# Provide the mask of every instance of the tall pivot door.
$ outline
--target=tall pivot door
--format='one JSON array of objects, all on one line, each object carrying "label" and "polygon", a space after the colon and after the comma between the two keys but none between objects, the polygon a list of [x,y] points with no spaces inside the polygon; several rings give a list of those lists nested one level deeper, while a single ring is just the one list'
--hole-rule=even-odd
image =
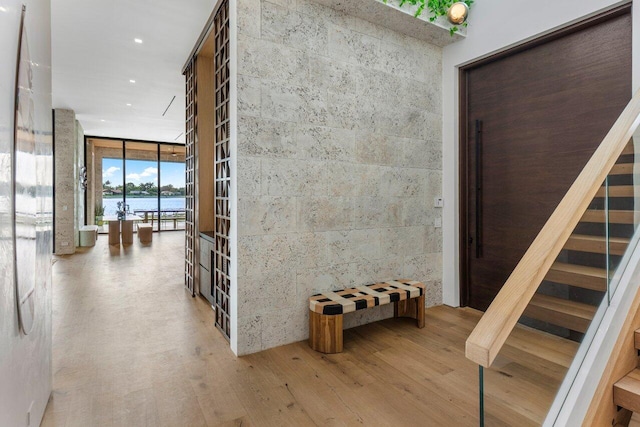
[{"label": "tall pivot door", "polygon": [[215,48],[214,63],[215,95],[215,221],[214,296],[216,315],[216,325],[226,337],[230,338],[230,308],[229,304],[230,284],[230,241],[229,237],[230,229],[230,138],[229,91],[230,86],[229,59],[229,25],[228,0],[220,6],[214,21]]},{"label": "tall pivot door", "polygon": [[481,310],[487,308],[631,97],[631,16],[628,7],[599,18],[505,56],[468,67],[463,73],[462,90],[466,87],[466,118],[466,138],[461,145],[461,179],[463,190],[461,220],[461,261],[462,303]]}]

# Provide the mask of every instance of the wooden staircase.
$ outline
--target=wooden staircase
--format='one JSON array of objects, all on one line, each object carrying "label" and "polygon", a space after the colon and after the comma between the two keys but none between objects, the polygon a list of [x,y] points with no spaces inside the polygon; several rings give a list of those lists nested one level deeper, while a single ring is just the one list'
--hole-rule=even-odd
[{"label": "wooden staircase", "polygon": [[636,368],[620,380],[614,384],[614,400],[615,404],[628,410],[635,412],[640,412],[640,368]]},{"label": "wooden staircase", "polygon": [[619,330],[615,328],[607,332],[608,337],[613,333],[616,337],[612,352],[610,353],[587,412],[582,423],[583,427],[598,427],[606,425],[618,427],[627,426],[640,427],[640,357],[640,290],[635,289],[633,296],[626,295],[631,298],[629,310],[621,315],[626,316]]},{"label": "wooden staircase", "polygon": [[[588,328],[594,316],[598,305],[607,291],[607,252],[610,260],[610,270],[625,252],[629,243],[628,236],[632,235],[635,218],[640,216],[640,212],[632,211],[635,188],[633,184],[634,152],[633,144],[629,142],[611,172],[607,188],[601,187],[573,233],[567,241],[557,259],[545,277],[546,286],[541,286],[522,315],[538,323],[532,326],[551,332],[558,327],[568,330],[568,336],[579,341]],[[609,197],[609,212],[605,211],[605,196]],[[607,225],[609,237],[607,246],[606,229]]]},{"label": "wooden staircase", "polygon": [[[640,372],[638,364],[639,338],[634,344],[633,333],[640,330],[640,291],[634,282],[637,271],[625,270],[624,280],[614,294],[607,288],[618,269],[626,259],[630,239],[635,233],[639,209],[635,209],[638,182],[634,182],[635,152],[630,142],[640,127],[640,91],[638,91],[623,111],[513,270],[467,339],[465,345],[465,356],[479,366],[481,425],[487,412],[485,404],[485,375],[508,364],[509,352],[508,342],[513,339],[519,323],[527,327],[548,332],[566,339],[558,341],[577,344],[587,337],[584,332],[594,327],[593,318],[601,307],[605,315],[593,341],[581,343],[586,347],[588,359],[577,360],[573,354],[570,370],[571,377],[563,376],[569,395],[562,387],[545,421],[598,427],[628,425],[632,413],[618,404],[640,411]],[[534,387],[548,382],[536,376],[530,386],[517,390],[509,387],[504,394],[525,396],[525,407],[535,404],[538,391]],[[534,355],[540,352],[534,342],[526,342]],[[536,361],[531,359],[516,361],[521,367]],[[613,296],[615,304],[604,298],[608,292]],[[501,380],[510,377],[501,373],[495,376]],[[590,403],[583,400],[593,391]],[[637,269],[638,265],[628,264],[629,268]],[[614,383],[616,396],[614,404]]]}]

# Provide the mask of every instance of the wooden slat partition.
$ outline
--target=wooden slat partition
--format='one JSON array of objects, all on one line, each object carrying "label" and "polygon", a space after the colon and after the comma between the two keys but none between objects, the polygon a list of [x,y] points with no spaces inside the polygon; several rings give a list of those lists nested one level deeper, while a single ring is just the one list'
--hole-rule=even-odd
[{"label": "wooden slat partition", "polygon": [[194,297],[195,295],[195,282],[197,261],[195,247],[197,236],[196,230],[197,218],[195,191],[195,156],[197,132],[197,87],[196,64],[195,58],[185,70],[186,86],[185,94],[186,98],[185,155],[185,267],[185,285]]},{"label": "wooden slat partition", "polygon": [[591,158],[559,204],[510,276],[469,337],[466,342],[466,357],[478,364],[487,367],[491,365],[544,278],[608,174],[627,145],[637,127],[640,120],[640,92],[636,92]]},{"label": "wooden slat partition", "polygon": [[215,199],[214,218],[215,229],[214,295],[216,317],[215,324],[223,333],[226,338],[230,339],[231,323],[230,311],[231,277],[231,241],[230,237],[231,223],[231,198],[230,103],[230,80],[229,31],[230,27],[229,2],[224,0],[220,6],[214,20],[213,32],[215,47],[214,62],[213,62],[215,101],[214,110],[215,130],[214,139],[215,143],[214,156]]}]

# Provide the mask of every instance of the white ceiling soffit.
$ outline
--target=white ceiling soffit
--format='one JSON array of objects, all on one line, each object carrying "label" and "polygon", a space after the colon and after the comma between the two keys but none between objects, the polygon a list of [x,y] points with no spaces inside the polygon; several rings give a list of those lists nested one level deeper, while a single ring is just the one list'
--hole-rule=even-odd
[{"label": "white ceiling soffit", "polygon": [[87,135],[170,142],[184,142],[184,80],[181,69],[215,5],[214,0],[52,0],[52,55],[53,107],[74,110]]}]

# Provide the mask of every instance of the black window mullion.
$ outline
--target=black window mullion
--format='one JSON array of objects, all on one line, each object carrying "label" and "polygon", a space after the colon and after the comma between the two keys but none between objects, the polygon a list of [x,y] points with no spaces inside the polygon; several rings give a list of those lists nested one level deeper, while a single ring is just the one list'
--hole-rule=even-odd
[{"label": "black window mullion", "polygon": [[122,167],[123,172],[122,176],[123,184],[123,209],[127,210],[126,209],[126,141],[122,139],[122,151],[123,169]]},{"label": "black window mullion", "polygon": [[158,180],[158,213],[158,232],[162,231],[161,230],[160,211],[161,213],[161,153],[160,144],[157,144],[157,158]]}]

